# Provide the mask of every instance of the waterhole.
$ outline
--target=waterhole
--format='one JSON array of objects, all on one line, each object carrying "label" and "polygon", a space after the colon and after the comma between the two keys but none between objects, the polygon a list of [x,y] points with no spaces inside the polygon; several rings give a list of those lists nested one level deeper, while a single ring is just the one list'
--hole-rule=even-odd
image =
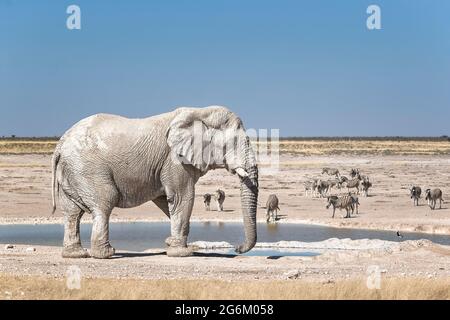
[{"label": "waterhole", "polygon": [[[399,238],[395,231],[383,231],[359,229],[349,229],[299,224],[272,224],[258,223],[258,242],[298,241],[303,242],[316,242],[334,238],[342,239],[349,238],[354,240],[359,239],[377,239],[391,241],[397,241],[427,239],[439,244],[450,245],[450,237],[446,235],[438,235],[406,232],[402,233],[403,237]],[[110,223],[110,237],[112,245],[119,250],[138,251],[155,248],[165,248],[164,240],[170,235],[170,222],[123,222],[123,223]],[[17,225],[0,225],[0,243],[39,245],[62,246],[63,234],[63,226],[58,224],[21,224]],[[244,238],[244,232],[242,223],[226,222],[192,222],[189,237],[189,242],[200,241],[217,242],[224,241],[233,245],[240,244]],[[292,255],[313,256],[320,253],[309,250],[289,250],[265,248],[258,248],[250,251],[245,255],[276,256],[288,256]],[[81,235],[83,246],[89,249],[92,224],[81,224]],[[234,254],[233,249],[224,249],[227,254]]]}]

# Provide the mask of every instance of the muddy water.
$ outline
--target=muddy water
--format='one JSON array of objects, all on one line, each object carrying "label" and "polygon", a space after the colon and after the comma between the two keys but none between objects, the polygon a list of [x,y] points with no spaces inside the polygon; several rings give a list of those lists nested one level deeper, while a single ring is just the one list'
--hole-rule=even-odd
[{"label": "muddy water", "polygon": [[[322,241],[330,238],[373,239],[396,241],[427,239],[440,244],[450,245],[450,237],[446,235],[434,235],[418,233],[402,233],[403,238],[397,237],[396,232],[358,229],[346,229],[298,224],[271,224],[259,223],[258,228],[258,242],[294,241],[311,242]],[[136,222],[132,223],[112,223],[110,229],[111,244],[118,249],[134,251],[141,251],[151,248],[165,248],[164,240],[170,233],[170,224],[166,222]],[[0,225],[0,243],[61,246],[63,237],[63,226],[55,224],[41,225]],[[242,242],[244,236],[242,223],[220,222],[192,222],[190,231],[189,242],[198,241],[225,241],[235,245]],[[301,251],[295,252],[283,252],[275,250],[258,249],[250,251],[249,255],[314,255],[318,253]],[[85,247],[89,247],[90,241],[91,224],[81,224],[81,231],[82,242]]]}]

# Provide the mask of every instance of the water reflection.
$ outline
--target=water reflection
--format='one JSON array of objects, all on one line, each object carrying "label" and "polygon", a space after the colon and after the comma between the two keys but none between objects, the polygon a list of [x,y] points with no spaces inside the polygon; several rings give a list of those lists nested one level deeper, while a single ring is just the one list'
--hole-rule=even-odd
[{"label": "water reflection", "polygon": [[[403,232],[403,238],[399,239],[394,231],[386,231],[351,229],[343,229],[299,224],[277,223],[258,223],[258,242],[294,241],[311,242],[322,241],[330,238],[371,239],[378,239],[392,241],[399,241],[423,239],[427,239],[439,244],[450,245],[450,237],[446,235],[438,235]],[[111,242],[116,248],[125,250],[140,251],[151,248],[165,248],[164,240],[170,233],[170,222],[137,222],[135,223],[112,223],[110,229]],[[0,225],[0,243],[47,245],[61,246],[63,237],[63,226],[56,224],[48,225]],[[225,241],[235,245],[244,242],[244,228],[242,223],[232,222],[192,222],[189,238],[189,242],[200,241]],[[89,247],[92,224],[81,224],[81,236],[84,247]]]}]

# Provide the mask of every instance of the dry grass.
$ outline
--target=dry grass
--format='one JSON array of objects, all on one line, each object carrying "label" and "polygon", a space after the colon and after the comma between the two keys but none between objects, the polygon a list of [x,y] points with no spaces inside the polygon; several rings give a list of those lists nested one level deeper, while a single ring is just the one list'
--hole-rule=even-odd
[{"label": "dry grass", "polygon": [[52,154],[57,142],[56,140],[22,140],[18,141],[12,140],[0,140],[0,154]]},{"label": "dry grass", "polygon": [[[287,153],[305,155],[327,155],[350,154],[359,155],[363,154],[386,155],[437,155],[450,154],[450,141],[444,139],[438,140],[394,140],[353,139],[331,140],[322,140],[313,139],[309,140],[281,140],[279,146],[280,153]],[[0,154],[52,154],[58,140],[20,139],[20,140],[0,139]],[[256,146],[260,146],[265,149],[270,148],[270,144],[264,145],[256,143]]]},{"label": "dry grass", "polygon": [[437,280],[412,278],[406,279],[386,279],[382,281],[380,290],[368,290],[363,280],[352,280],[329,283],[310,282],[305,280],[267,281],[244,281],[236,282],[232,281],[206,280],[199,281],[191,280],[146,280],[104,279],[84,279],[81,286],[81,290],[68,290],[63,279],[58,279],[42,277],[0,275],[0,299],[176,299],[194,300],[200,299],[325,299],[450,299],[450,279]]},{"label": "dry grass", "polygon": [[[357,139],[351,140],[320,140],[312,139],[310,140],[281,140],[279,146],[280,153],[289,153],[305,155],[325,155],[352,154],[356,155],[361,154],[394,155],[429,155],[450,154],[450,141],[444,140],[374,140],[370,139],[366,140]],[[58,140],[37,140],[33,139],[27,140],[16,140],[0,139],[0,154],[30,154],[34,153],[45,154],[52,154]],[[264,146],[264,148],[270,147],[270,143]],[[259,146],[258,142],[255,147]]]},{"label": "dry grass", "polygon": [[[279,152],[304,155],[337,155],[341,154],[350,155],[360,155],[364,154],[383,155],[441,155],[450,154],[450,141],[444,140],[362,140],[358,139],[350,140],[301,140],[297,141],[281,140],[279,144]],[[270,142],[267,146],[263,144],[264,148],[270,147]]]}]

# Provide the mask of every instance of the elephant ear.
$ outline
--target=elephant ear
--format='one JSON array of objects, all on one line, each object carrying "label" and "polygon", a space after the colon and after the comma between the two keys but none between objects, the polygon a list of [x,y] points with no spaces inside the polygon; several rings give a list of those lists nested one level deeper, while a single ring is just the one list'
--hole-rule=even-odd
[{"label": "elephant ear", "polygon": [[203,113],[196,110],[183,110],[174,118],[170,124],[166,135],[168,144],[171,149],[172,159],[191,165],[204,172],[212,168],[224,167],[224,150],[225,144],[223,131],[222,129],[223,125],[217,116],[212,121]]}]

